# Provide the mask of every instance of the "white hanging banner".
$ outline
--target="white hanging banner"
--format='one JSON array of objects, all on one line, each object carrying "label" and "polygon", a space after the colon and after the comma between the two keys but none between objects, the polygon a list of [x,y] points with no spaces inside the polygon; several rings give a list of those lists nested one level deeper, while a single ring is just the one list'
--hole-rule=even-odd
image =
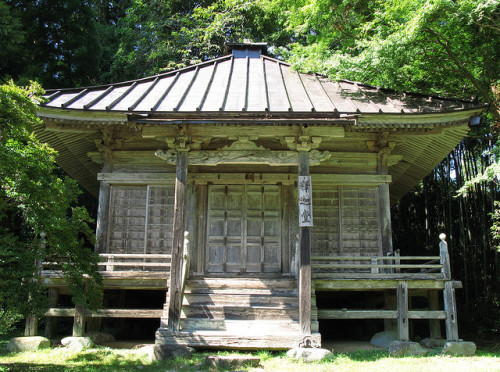
[{"label": "white hanging banner", "polygon": [[298,176],[298,190],[299,212],[299,227],[313,227],[312,196],[311,176]]}]

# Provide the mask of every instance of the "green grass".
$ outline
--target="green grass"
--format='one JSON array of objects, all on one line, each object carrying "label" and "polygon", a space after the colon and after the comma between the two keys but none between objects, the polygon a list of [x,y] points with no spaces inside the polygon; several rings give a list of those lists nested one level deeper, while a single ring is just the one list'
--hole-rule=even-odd
[{"label": "green grass", "polygon": [[[331,360],[317,363],[306,363],[289,359],[284,352],[259,351],[252,353],[213,352],[196,354],[190,359],[177,359],[158,363],[151,363],[147,354],[147,349],[130,350],[126,349],[114,349],[102,347],[90,349],[80,352],[72,352],[62,347],[58,347],[34,352],[8,353],[6,349],[7,339],[0,339],[0,371],[151,371],[212,371],[204,362],[205,356],[218,354],[223,355],[233,354],[244,355],[255,355],[261,358],[261,369],[268,371],[298,371],[302,372],[333,371],[368,371],[372,372],[417,371],[467,372],[472,371],[500,371],[500,352],[488,351],[479,351],[475,357],[453,357],[440,355],[437,351],[430,356],[423,357],[391,358],[387,351],[361,351],[350,353],[335,353]],[[249,371],[253,368],[242,368]]]}]

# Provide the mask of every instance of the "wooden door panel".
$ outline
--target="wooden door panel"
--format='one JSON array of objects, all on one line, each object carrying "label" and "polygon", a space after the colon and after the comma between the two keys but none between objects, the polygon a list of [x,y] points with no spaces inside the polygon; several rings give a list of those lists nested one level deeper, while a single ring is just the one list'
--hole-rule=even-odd
[{"label": "wooden door panel", "polygon": [[280,187],[276,185],[231,185],[227,186],[211,185],[209,189],[207,242],[208,246],[207,268],[208,272],[275,272],[281,270],[281,210]]}]

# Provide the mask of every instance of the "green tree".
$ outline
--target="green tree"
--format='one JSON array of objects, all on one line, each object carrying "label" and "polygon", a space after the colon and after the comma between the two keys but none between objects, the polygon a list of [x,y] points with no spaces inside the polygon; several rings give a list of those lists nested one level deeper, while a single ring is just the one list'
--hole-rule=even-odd
[{"label": "green tree", "polygon": [[[283,0],[288,10],[287,26],[298,35],[309,35],[305,44],[290,43],[288,56],[299,69],[324,72],[334,79],[344,78],[402,90],[467,98],[474,97],[490,104],[490,114],[500,126],[498,85],[500,76],[500,2],[495,0],[379,0],[369,5],[362,1],[348,1],[304,0],[300,2]],[[306,9],[312,9],[313,16],[306,17],[308,23],[305,29],[300,27]],[[332,4],[333,15],[327,16],[327,4]],[[308,39],[313,39],[315,43],[309,43]]]},{"label": "green tree", "polygon": [[200,1],[170,0],[146,2],[135,0],[120,23],[121,43],[112,67],[112,74],[117,77],[126,78],[134,78],[194,64],[209,59],[219,57],[228,53],[225,42],[240,42],[247,38],[256,41],[267,41],[272,46],[281,46],[290,42],[290,32],[285,29],[280,15],[281,11],[266,0],[204,0]]},{"label": "green tree", "polygon": [[[33,133],[33,129],[41,124],[36,115],[36,104],[40,102],[41,89],[36,83],[25,89],[20,88],[11,83],[0,86],[0,177],[2,181],[0,192],[0,332],[5,331],[21,318],[29,314],[39,314],[44,311],[44,294],[36,279],[37,271],[35,260],[47,260],[58,263],[69,281],[71,289],[75,296],[74,301],[92,308],[96,307],[100,291],[101,279],[97,271],[98,255],[94,254],[90,248],[95,237],[89,225],[91,220],[84,208],[76,206],[79,189],[75,181],[68,178],[61,178],[56,175],[55,151],[38,141]],[[39,239],[41,233],[45,234],[45,243]]]}]

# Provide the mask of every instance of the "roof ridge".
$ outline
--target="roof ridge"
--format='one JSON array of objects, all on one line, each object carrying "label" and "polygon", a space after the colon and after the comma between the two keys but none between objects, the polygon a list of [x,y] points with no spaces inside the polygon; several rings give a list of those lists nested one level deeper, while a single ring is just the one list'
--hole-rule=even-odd
[{"label": "roof ridge", "polygon": [[291,64],[288,63],[284,61],[274,58],[270,57],[266,55],[261,55],[260,58],[269,60],[273,62],[274,62],[290,67],[292,67]]}]

